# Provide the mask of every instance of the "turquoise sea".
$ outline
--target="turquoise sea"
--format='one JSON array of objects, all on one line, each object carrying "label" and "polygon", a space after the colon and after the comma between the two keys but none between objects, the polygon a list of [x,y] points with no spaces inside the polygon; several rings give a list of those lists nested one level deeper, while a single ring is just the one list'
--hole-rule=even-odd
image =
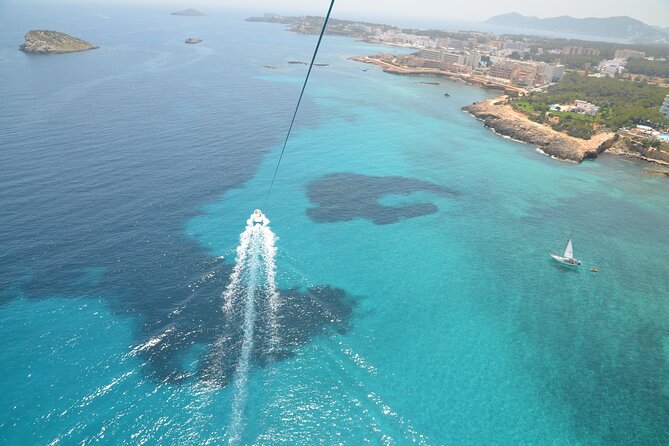
[{"label": "turquoise sea", "polygon": [[[170,17],[170,8],[13,2],[0,2],[0,254],[0,444],[245,444],[650,445],[669,444],[669,179],[649,174],[659,167],[608,155],[579,165],[555,161],[522,144],[500,138],[459,109],[495,93],[444,80],[394,76],[347,58],[398,49],[368,45],[345,37],[327,36],[309,85],[270,200],[262,206],[306,68],[288,61],[308,61],[316,37],[285,32],[281,25],[247,23],[239,12],[205,10],[207,17]],[[278,354],[263,351],[264,302],[256,302],[253,323],[257,328],[247,371],[239,374],[244,334],[242,322],[224,317],[222,300],[246,218],[255,207],[263,207],[278,238],[276,264],[280,297]],[[25,32],[36,28],[57,29],[99,44],[99,50],[58,56],[30,56],[16,50]],[[562,250],[572,229],[576,256],[585,264],[575,272],[550,262],[548,252]],[[182,43],[190,35],[204,40],[195,47]]]}]

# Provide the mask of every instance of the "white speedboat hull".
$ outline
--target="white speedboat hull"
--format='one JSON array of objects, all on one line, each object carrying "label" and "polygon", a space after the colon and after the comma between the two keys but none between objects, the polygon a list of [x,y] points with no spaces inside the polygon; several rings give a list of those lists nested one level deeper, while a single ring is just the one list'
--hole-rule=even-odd
[{"label": "white speedboat hull", "polygon": [[258,225],[263,226],[269,226],[270,221],[260,210],[256,210],[250,217],[247,221],[247,226],[254,226]]}]

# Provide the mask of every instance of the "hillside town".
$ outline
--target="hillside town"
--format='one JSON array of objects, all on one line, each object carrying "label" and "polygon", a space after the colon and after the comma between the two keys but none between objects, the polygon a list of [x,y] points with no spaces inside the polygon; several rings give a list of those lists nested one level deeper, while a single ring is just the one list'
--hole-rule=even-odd
[{"label": "hillside town", "polygon": [[[328,24],[327,34],[351,36],[370,43],[413,49],[418,51],[410,55],[383,54],[378,57],[382,62],[410,69],[443,70],[446,74],[481,76],[487,77],[496,85],[505,84],[530,90],[560,81],[568,69],[584,69],[586,75],[597,77],[613,77],[622,75],[629,60],[636,59],[658,63],[666,62],[666,58],[648,55],[643,51],[622,44],[611,54],[598,48],[575,45],[550,46],[548,41],[543,48],[540,41],[534,41],[528,36],[501,36],[479,31],[465,31],[451,32],[435,30],[403,29],[389,25],[333,19]],[[318,34],[324,18],[315,16],[291,17],[268,13],[261,17],[251,17],[246,20],[286,24],[289,31],[307,34]],[[580,59],[584,60],[583,67],[560,63],[561,59]],[[513,91],[523,91],[514,87]]]},{"label": "hillside town", "polygon": [[[411,68],[425,68],[441,70],[447,73],[473,75],[487,77],[499,84],[508,83],[516,87],[524,87],[530,89],[561,81],[566,67],[559,64],[549,64],[541,62],[519,60],[530,50],[530,46],[525,42],[508,39],[491,39],[488,34],[469,32],[465,38],[440,37],[434,38],[429,36],[412,34],[392,29],[383,32],[380,28],[366,27],[365,32],[370,33],[364,40],[373,43],[380,43],[418,49],[417,53],[398,56],[393,60],[396,65]],[[388,55],[380,57],[388,63]]]},{"label": "hillside town", "polygon": [[[352,37],[368,43],[384,45],[404,49],[396,51],[385,51],[375,55],[352,56],[352,60],[377,65],[390,74],[444,77],[505,92],[506,114],[512,110],[525,119],[544,125],[563,135],[581,140],[588,140],[604,133],[616,132],[648,158],[669,161],[669,67],[666,52],[658,47],[637,46],[607,42],[594,42],[521,35],[499,35],[478,31],[457,31],[405,29],[387,25],[332,19],[328,24],[327,33]],[[288,31],[306,34],[318,34],[323,24],[323,17],[284,17],[274,13],[246,20],[285,24]],[[487,107],[484,113],[501,111],[501,107]]]}]

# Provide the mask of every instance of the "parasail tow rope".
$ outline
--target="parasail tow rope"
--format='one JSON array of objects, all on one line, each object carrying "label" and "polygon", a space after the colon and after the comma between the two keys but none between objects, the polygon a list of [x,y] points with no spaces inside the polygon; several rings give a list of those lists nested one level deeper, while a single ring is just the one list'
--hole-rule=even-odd
[{"label": "parasail tow rope", "polygon": [[335,0],[331,0],[329,8],[324,20],[323,26],[318,39],[302,88],[287,132],[273,176],[269,188],[265,201],[264,206],[266,206],[274,184],[287,144],[303,95],[319,49],[323,37],[334,5]]}]

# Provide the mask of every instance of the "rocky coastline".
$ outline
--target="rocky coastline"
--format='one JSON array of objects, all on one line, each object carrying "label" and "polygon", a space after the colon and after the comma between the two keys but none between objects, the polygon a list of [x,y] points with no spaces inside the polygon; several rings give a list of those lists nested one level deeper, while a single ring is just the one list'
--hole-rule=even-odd
[{"label": "rocky coastline", "polygon": [[[605,151],[609,153],[669,166],[669,152],[645,146],[623,133],[609,131],[596,134],[587,140],[572,136],[554,129],[548,125],[534,121],[508,104],[508,96],[503,96],[495,99],[481,101],[462,108],[462,110],[477,118],[498,135],[535,146],[541,152],[558,160],[576,162],[596,158]],[[349,59],[360,62],[377,65],[386,73],[403,75],[447,78],[491,90],[501,90],[510,94],[527,94],[526,90],[507,84],[501,84],[485,78],[433,69],[401,67],[382,60],[377,56],[356,56]]]},{"label": "rocky coastline", "polygon": [[533,145],[546,154],[556,159],[567,161],[578,162],[588,159],[593,159],[603,152],[613,147],[619,138],[615,133],[611,132],[600,133],[587,140],[576,138],[554,130],[549,126],[532,121],[526,116],[515,110],[509,105],[505,103],[505,97],[476,102],[463,108],[464,111],[483,121],[485,126],[492,129],[498,134],[515,140]]},{"label": "rocky coastline", "polygon": [[645,147],[629,137],[623,136],[618,138],[607,152],[613,154],[658,164],[665,166],[669,166],[669,153],[652,147]]},{"label": "rocky coastline", "polygon": [[26,53],[39,54],[60,54],[85,51],[99,48],[98,46],[58,31],[42,30],[31,30],[25,36],[24,42],[20,45],[19,50]]},{"label": "rocky coastline", "polygon": [[412,68],[400,66],[384,61],[378,56],[356,56],[350,57],[350,59],[359,62],[376,65],[382,68],[384,72],[391,74],[402,75],[447,78],[455,81],[477,86],[488,89],[500,91],[513,94],[526,94],[528,90],[506,83],[499,82],[482,76],[475,76],[465,73],[455,73],[439,69],[421,68]]}]

